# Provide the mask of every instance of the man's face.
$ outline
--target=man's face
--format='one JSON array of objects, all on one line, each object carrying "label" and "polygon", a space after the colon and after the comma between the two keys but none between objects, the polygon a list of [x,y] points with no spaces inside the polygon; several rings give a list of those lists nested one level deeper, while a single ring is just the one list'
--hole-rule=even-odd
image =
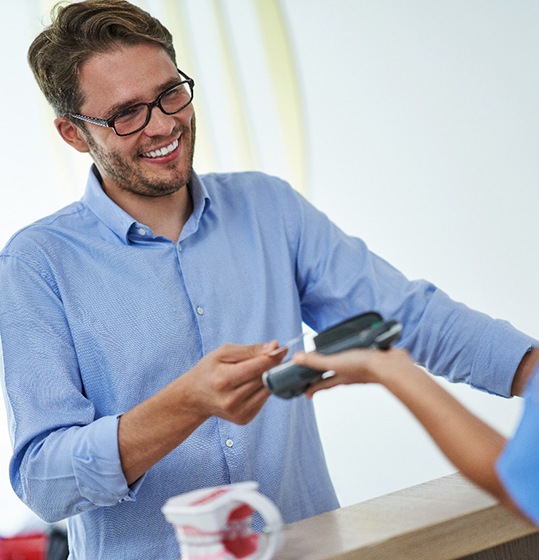
[{"label": "man's face", "polygon": [[[195,118],[192,103],[175,115],[166,115],[157,107],[153,108],[150,121],[144,129],[131,135],[120,137],[112,129],[86,123],[86,132],[82,133],[90,154],[102,176],[105,190],[121,191],[149,197],[159,197],[174,193],[187,183],[191,175],[195,136]],[[121,46],[104,54],[93,55],[80,69],[79,80],[84,99],[80,112],[86,115],[107,119],[119,111],[136,103],[153,101],[162,91],[182,80],[173,63],[162,47],[149,43],[131,46]]]}]

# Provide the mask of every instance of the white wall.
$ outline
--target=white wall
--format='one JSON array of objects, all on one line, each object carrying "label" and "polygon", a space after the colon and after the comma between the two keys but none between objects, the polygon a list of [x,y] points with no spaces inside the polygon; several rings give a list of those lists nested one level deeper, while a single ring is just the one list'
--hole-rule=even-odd
[{"label": "white wall", "polygon": [[[306,119],[308,178],[306,196],[348,232],[363,237],[374,251],[385,257],[411,278],[427,277],[460,301],[505,320],[539,338],[534,284],[539,265],[535,258],[539,131],[539,33],[539,4],[533,0],[282,0],[300,85]],[[19,227],[81,196],[87,164],[83,156],[70,153],[52,133],[52,115],[42,100],[25,61],[27,46],[39,28],[48,2],[9,2],[9,18],[2,18],[0,59],[3,132],[1,136],[2,182],[0,189],[0,246]],[[436,477],[453,471],[406,411],[379,387],[346,387],[318,395],[316,404],[330,467],[342,504],[349,504]],[[503,433],[510,434],[518,418],[521,401],[500,399],[463,387],[450,386],[450,390]],[[275,154],[274,131],[255,111],[249,115],[261,132],[256,135],[261,169],[288,177],[281,154]],[[204,61],[204,44],[211,45],[212,33],[203,9],[211,9],[210,1],[188,0],[180,3],[189,14],[190,36],[197,36],[198,58]],[[234,4],[223,2],[236,39],[253,36],[252,0],[235,0]],[[5,476],[9,452],[4,426],[0,430],[0,503],[15,504]],[[213,93],[204,87],[203,70],[196,74],[199,115]],[[0,534],[13,527],[15,515],[0,512]],[[157,0],[136,3],[158,11],[166,24],[166,11]],[[223,155],[211,167],[225,170],[232,160]],[[217,145],[225,133],[217,122],[211,132]],[[206,172],[209,159],[197,158],[197,170]],[[244,67],[250,63],[240,50],[235,56]],[[268,133],[268,146],[264,146],[264,125]],[[280,76],[271,74],[269,82],[277,83]]]}]

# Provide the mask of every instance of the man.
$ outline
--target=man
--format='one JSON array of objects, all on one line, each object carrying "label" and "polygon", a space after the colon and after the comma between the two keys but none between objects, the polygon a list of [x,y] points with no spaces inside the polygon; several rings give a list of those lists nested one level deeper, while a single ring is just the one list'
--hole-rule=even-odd
[{"label": "man", "polygon": [[192,79],[178,69],[170,33],[149,14],[122,0],[91,0],[59,7],[51,24],[31,45],[28,58],[40,87],[57,114],[55,125],[62,138],[76,150],[89,153],[94,162],[83,199],[17,233],[0,255],[0,324],[5,392],[14,453],[10,466],[11,483],[22,500],[47,521],[67,518],[72,559],[177,558],[174,533],[159,510],[168,497],[197,488],[255,479],[289,522],[339,507],[326,467],[311,402],[303,397],[287,401],[270,396],[261,383],[261,373],[278,362],[282,354],[271,355],[276,343],[256,344],[263,340],[286,341],[301,332],[302,320],[317,331],[371,308],[404,323],[402,344],[433,372],[506,396],[521,390],[537,357],[533,340],[507,325],[455,303],[426,281],[409,282],[394,268],[368,251],[363,241],[348,237],[283,181],[257,173],[196,175],[191,168],[195,133]]}]

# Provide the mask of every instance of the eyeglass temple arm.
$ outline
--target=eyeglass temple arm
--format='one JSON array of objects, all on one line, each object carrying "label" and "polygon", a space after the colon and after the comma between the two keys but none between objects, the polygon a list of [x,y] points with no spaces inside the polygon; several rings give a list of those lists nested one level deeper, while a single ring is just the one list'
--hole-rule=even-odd
[{"label": "eyeglass temple arm", "polygon": [[90,117],[85,115],[72,113],[66,113],[66,116],[91,123],[105,127],[111,127],[111,126],[107,120],[101,119],[94,117]]}]

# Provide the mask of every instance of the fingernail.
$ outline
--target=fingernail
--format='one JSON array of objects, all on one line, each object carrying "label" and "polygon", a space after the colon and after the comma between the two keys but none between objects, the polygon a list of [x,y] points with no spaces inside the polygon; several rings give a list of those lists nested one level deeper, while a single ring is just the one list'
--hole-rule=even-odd
[{"label": "fingernail", "polygon": [[276,341],[271,341],[263,344],[262,349],[264,352],[272,350],[274,346],[275,342]]}]

